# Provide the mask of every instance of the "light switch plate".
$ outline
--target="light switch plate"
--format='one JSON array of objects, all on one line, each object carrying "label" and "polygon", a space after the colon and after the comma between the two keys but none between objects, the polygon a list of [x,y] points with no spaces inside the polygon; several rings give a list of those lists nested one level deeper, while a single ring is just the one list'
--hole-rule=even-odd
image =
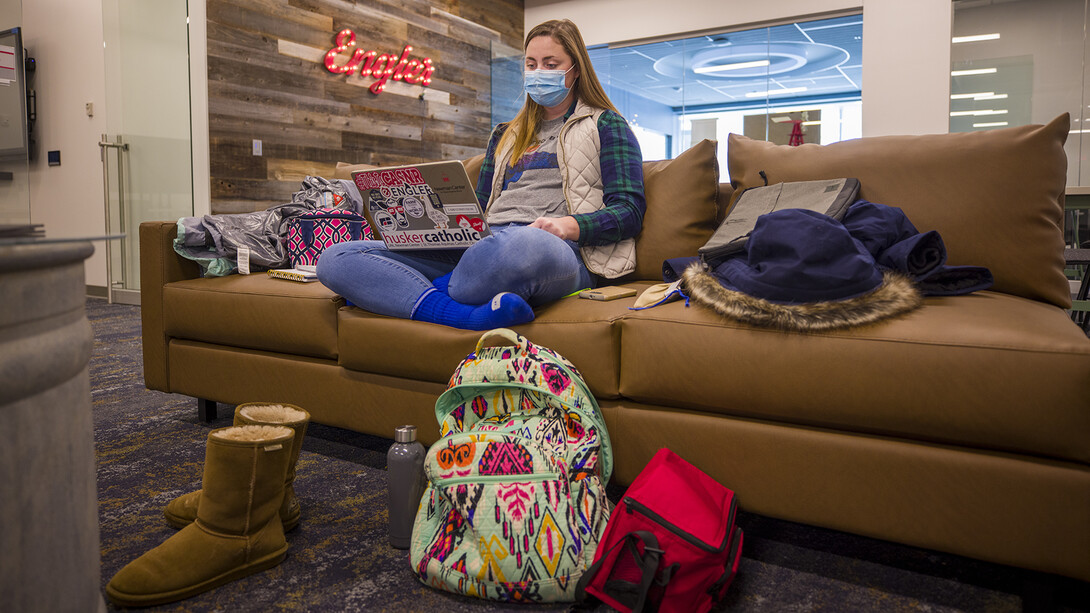
[{"label": "light switch plate", "polygon": [[254,138],[253,143],[253,156],[262,156],[262,141]]}]

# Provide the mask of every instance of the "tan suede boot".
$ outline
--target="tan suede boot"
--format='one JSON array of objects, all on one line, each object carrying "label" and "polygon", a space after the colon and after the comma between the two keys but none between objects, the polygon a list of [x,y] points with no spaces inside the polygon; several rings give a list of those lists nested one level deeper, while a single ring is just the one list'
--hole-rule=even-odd
[{"label": "tan suede boot", "polygon": [[233,426],[214,430],[208,436],[200,505],[194,522],[124,567],[112,578],[106,588],[107,595],[116,605],[133,607],[150,606],[181,600],[278,564],[284,559],[288,548],[278,514],[284,491],[284,479],[291,450],[293,430],[282,426]]},{"label": "tan suede boot", "polygon": [[[310,414],[297,406],[288,404],[247,403],[238,406],[235,411],[233,425],[278,425],[292,428],[295,432],[295,437],[292,443],[290,461],[286,479],[284,499],[280,511],[280,517],[286,533],[297,526],[300,516],[300,506],[292,485],[297,475],[295,467],[310,418]],[[163,512],[168,523],[177,528],[183,528],[191,523],[197,515],[197,511],[202,491],[198,490],[181,496],[168,503]]]}]

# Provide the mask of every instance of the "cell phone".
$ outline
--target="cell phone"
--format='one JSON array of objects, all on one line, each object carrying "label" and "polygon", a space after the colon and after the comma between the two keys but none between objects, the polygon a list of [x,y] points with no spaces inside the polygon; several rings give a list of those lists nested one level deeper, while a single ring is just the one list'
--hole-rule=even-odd
[{"label": "cell phone", "polygon": [[582,290],[579,294],[580,298],[602,301],[608,301],[637,295],[636,289],[618,286],[606,286],[598,288]]}]

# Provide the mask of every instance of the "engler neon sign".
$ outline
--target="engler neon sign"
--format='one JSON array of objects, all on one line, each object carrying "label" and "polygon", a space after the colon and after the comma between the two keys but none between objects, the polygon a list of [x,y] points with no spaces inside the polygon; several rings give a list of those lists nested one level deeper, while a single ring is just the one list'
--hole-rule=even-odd
[{"label": "engler neon sign", "polygon": [[414,48],[407,44],[400,55],[383,53],[373,50],[365,51],[356,47],[349,59],[342,65],[337,65],[338,57],[356,46],[356,35],[351,29],[344,29],[335,37],[335,46],[325,54],[324,62],[326,69],[335,74],[353,74],[358,70],[361,77],[371,77],[374,81],[369,88],[372,93],[377,94],[381,93],[390,79],[423,86],[429,86],[435,68],[430,57],[420,60],[408,57]]}]

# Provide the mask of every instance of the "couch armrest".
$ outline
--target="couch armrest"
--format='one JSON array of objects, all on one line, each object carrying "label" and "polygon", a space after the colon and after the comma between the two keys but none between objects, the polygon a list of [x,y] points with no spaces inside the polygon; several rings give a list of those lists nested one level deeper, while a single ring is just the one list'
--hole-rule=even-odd
[{"label": "couch armrest", "polygon": [[177,234],[177,222],[158,221],[141,223],[139,228],[142,337],[145,384],[147,388],[169,392],[168,338],[164,329],[163,289],[166,284],[176,281],[200,277],[200,267],[194,262],[181,257],[173,250],[173,241]]}]

